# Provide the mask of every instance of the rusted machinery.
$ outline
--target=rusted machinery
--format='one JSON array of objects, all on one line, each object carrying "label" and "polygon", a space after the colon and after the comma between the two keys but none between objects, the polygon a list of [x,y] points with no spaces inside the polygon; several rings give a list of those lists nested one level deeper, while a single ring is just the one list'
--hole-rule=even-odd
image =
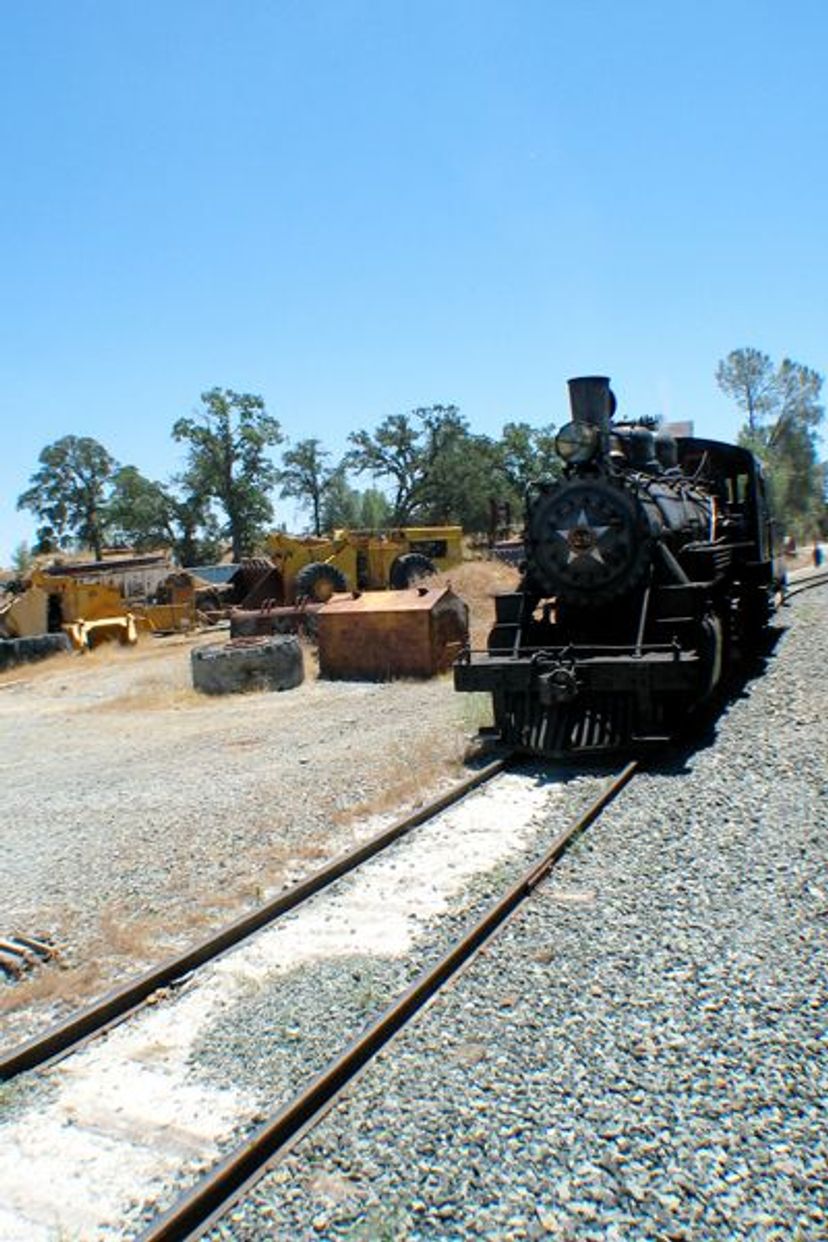
[{"label": "rusted machinery", "polygon": [[403,591],[355,593],[335,596],[317,613],[320,676],[331,679],[356,680],[386,680],[399,677],[427,678],[447,669],[468,641],[468,606],[450,588],[432,589],[421,587]]},{"label": "rusted machinery", "polygon": [[[412,526],[380,532],[337,530],[331,536],[299,537],[277,532],[267,537],[266,551],[273,568],[268,585],[267,597],[273,604],[286,605],[302,598],[323,602],[335,593],[351,590],[405,589],[429,574],[450,568],[463,560],[462,528],[458,526]],[[245,608],[261,606],[245,601]]]},{"label": "rusted machinery", "polygon": [[[34,569],[29,576],[25,590],[9,598],[0,608],[0,636],[13,639],[26,639],[47,634],[66,633],[77,650],[84,650],[102,641],[116,639],[125,644],[135,644],[139,631],[164,632],[193,628],[197,619],[197,587],[192,575],[176,570],[164,558],[136,558],[135,562],[101,562]],[[153,575],[149,597],[129,598],[128,589],[149,588],[147,574]],[[133,582],[126,578],[132,564]]]},{"label": "rusted machinery", "polygon": [[138,624],[134,613],[129,610],[119,589],[105,582],[89,582],[76,577],[37,569],[32,572],[27,589],[5,605],[0,615],[0,630],[7,638],[25,638],[64,631],[78,651],[105,639],[117,638],[123,643],[134,643],[137,639]]}]

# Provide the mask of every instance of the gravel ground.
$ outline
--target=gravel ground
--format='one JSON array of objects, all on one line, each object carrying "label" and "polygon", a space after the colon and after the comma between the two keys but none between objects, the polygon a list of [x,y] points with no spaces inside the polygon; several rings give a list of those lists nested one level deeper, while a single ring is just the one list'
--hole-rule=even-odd
[{"label": "gravel ground", "polygon": [[[109,646],[83,657],[67,655],[0,674],[3,885],[0,934],[47,932],[62,949],[64,970],[44,969],[32,981],[0,985],[0,1044],[12,1043],[48,1025],[125,976],[203,934],[207,925],[221,925],[373,829],[372,814],[415,804],[458,775],[469,737],[477,728],[467,696],[454,695],[449,678],[384,684],[318,682],[310,653],[306,658],[309,674],[302,686],[288,692],[204,697],[190,687],[192,639],[149,639],[131,651]],[[209,633],[194,642],[216,642]]]},{"label": "gravel ground", "polygon": [[[826,827],[828,823],[828,703],[822,676],[828,660],[828,591],[800,596],[786,615],[790,625],[762,677],[722,718],[715,743],[689,757],[681,771],[643,774],[582,839],[522,914],[351,1090],[350,1096],[212,1234],[213,1239],[317,1238],[378,1239],[706,1239],[807,1240],[828,1237],[828,1048]],[[277,1072],[272,1061],[273,1007],[262,998],[260,1040],[244,1032],[244,1075],[252,1083],[294,1076],[289,1056]],[[303,991],[301,1023],[323,1026],[333,999],[333,977],[321,965]],[[401,973],[391,962],[348,964],[363,992],[384,991]],[[215,1047],[205,1046],[202,1073],[214,1069]],[[350,1023],[359,1004],[352,999],[345,1008]]]}]

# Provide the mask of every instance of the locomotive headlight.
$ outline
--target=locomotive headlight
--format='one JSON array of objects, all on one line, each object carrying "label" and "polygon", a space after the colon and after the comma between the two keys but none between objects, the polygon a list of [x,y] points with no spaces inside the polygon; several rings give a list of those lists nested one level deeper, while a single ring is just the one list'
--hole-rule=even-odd
[{"label": "locomotive headlight", "polygon": [[556,437],[555,444],[557,453],[565,462],[573,464],[581,464],[591,459],[599,447],[600,433],[598,426],[581,422],[570,422],[563,427]]}]

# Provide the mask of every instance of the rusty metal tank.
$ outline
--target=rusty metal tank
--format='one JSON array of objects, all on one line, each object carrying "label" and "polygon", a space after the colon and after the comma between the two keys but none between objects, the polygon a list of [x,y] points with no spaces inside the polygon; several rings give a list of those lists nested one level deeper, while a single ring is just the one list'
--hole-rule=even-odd
[{"label": "rusty metal tank", "polygon": [[430,589],[421,587],[391,592],[379,591],[337,595],[322,607],[317,614],[320,676],[331,679],[362,680],[387,680],[404,677],[427,678],[448,669],[468,640],[468,606],[448,588]]}]

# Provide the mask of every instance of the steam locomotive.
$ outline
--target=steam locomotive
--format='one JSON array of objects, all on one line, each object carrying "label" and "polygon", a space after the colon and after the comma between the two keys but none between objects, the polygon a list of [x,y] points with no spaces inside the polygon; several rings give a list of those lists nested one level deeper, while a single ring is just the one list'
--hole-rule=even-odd
[{"label": "steam locomotive", "polygon": [[496,617],[485,651],[465,650],[453,669],[456,690],[492,692],[495,727],[505,745],[547,757],[636,746],[673,739],[694,710],[710,698],[730,666],[757,642],[777,603],[784,579],[775,555],[774,527],[760,464],[747,449],[691,436],[675,436],[635,422],[615,421],[616,401],[606,377],[585,377],[569,380],[572,420],[558,434],[555,447],[563,463],[561,479],[536,482],[526,499],[523,574],[517,591],[496,597]]}]

